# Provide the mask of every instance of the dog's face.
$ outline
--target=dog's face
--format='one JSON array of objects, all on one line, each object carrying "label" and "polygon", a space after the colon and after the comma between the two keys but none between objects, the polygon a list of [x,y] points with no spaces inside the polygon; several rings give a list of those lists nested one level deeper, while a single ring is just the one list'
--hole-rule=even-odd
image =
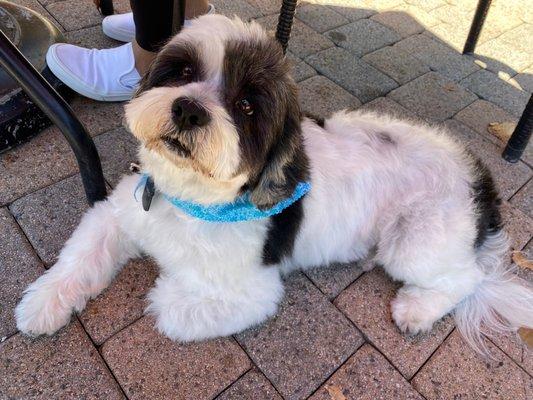
[{"label": "dog's face", "polygon": [[164,163],[171,163],[173,167],[200,175],[204,186],[226,183],[238,185],[240,190],[251,189],[253,202],[260,207],[268,207],[291,193],[298,180],[306,179],[307,161],[303,152],[300,128],[300,115],[295,84],[289,75],[289,67],[279,44],[257,24],[246,24],[237,19],[231,20],[222,16],[204,16],[196,20],[168,43],[160,52],[142,81],[135,97],[126,107],[126,116],[130,130],[141,141],[145,158],[156,157]]}]

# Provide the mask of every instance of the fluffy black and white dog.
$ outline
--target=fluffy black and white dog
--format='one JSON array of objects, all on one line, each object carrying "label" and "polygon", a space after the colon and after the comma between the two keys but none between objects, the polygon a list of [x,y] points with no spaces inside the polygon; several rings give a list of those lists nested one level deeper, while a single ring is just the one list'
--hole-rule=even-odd
[{"label": "fluffy black and white dog", "polygon": [[[298,269],[358,260],[373,254],[391,277],[404,283],[392,303],[392,317],[401,330],[413,333],[429,330],[436,321],[453,311],[459,328],[474,347],[480,348],[482,326],[503,330],[533,325],[533,291],[504,267],[501,258],[508,245],[501,226],[497,195],[488,171],[440,129],[403,122],[383,115],[359,112],[338,112],[322,124],[302,116],[298,104],[297,91],[281,48],[258,24],[211,15],[198,18],[165,46],[142,81],[135,98],[125,107],[129,128],[140,142],[139,154],[143,172],[151,176],[157,191],[147,212],[134,197],[140,175],[125,176],[108,199],[90,209],[62,251],[56,264],[28,288],[16,311],[17,327],[29,335],[52,334],[67,323],[73,311],[81,311],[87,302],[105,289],[128,259],[147,253],[157,261],[162,271],[149,295],[148,312],[155,316],[159,330],[175,340],[190,341],[234,334],[273,316],[283,295],[282,274]],[[292,195],[298,182],[311,182],[311,192],[276,216],[243,222],[209,222],[186,214],[167,200],[169,196],[202,205],[231,202],[243,193],[249,193],[249,200],[260,209],[267,209]]]}]

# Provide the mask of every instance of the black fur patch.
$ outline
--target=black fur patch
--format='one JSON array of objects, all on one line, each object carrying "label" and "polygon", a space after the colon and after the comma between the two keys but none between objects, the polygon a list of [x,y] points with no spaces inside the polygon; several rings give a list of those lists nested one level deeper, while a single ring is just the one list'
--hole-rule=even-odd
[{"label": "black fur patch", "polygon": [[269,230],[267,235],[267,239],[263,248],[263,263],[266,265],[278,264],[285,256],[289,256],[292,252],[296,236],[298,232],[304,215],[303,206],[303,199],[300,199],[279,214],[271,217]]},{"label": "black fur patch", "polygon": [[323,128],[324,128],[325,123],[325,119],[322,117],[317,116],[311,113],[306,112],[305,115],[308,118],[312,120],[319,126]]},{"label": "black fur patch", "polygon": [[472,187],[474,195],[474,201],[479,214],[477,222],[477,235],[475,243],[475,247],[482,246],[488,235],[496,233],[502,229],[502,219],[499,207],[502,204],[495,186],[494,181],[488,168],[476,157],[474,157],[475,161],[476,172],[478,176]]},{"label": "black fur patch", "polygon": [[[245,187],[251,194],[251,200],[258,208],[265,209],[292,195],[297,184],[309,180],[309,163],[304,149],[301,128],[302,115],[299,106],[297,88],[289,74],[290,68],[279,44],[273,39],[259,39],[255,41],[236,41],[227,43],[224,63],[223,78],[225,105],[239,133],[242,162],[240,168],[248,173],[250,178]],[[263,262],[267,265],[279,263],[283,257],[290,254],[303,217],[302,199],[270,219],[270,225],[263,251]],[[253,113],[249,115],[243,114],[236,105],[245,98],[253,107]]]},{"label": "black fur patch", "polygon": [[[301,113],[298,101],[297,88],[289,73],[290,69],[279,43],[272,39],[257,38],[257,40],[229,42],[226,46],[223,71],[223,83],[226,109],[231,116],[239,134],[241,157],[240,171],[247,172],[250,178],[246,186],[251,192],[251,200],[259,209],[266,209],[292,195],[297,184],[308,178],[308,160],[304,151],[301,130]],[[244,99],[253,106],[253,114],[244,114],[237,105]]]},{"label": "black fur patch", "polygon": [[[195,81],[200,81],[205,79],[204,68],[198,52],[192,45],[183,43],[177,44],[170,44],[164,47],[153,62],[149,70],[142,78],[139,87],[136,92],[136,96],[154,87],[169,86],[180,86]],[[184,80],[179,79],[179,74],[186,65],[191,68],[192,74]]]}]

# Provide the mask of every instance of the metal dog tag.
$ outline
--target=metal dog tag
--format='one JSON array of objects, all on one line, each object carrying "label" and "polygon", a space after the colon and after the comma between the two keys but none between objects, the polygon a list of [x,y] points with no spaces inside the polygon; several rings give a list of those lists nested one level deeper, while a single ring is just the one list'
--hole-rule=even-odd
[{"label": "metal dog tag", "polygon": [[142,200],[142,204],[143,208],[145,211],[149,211],[153,197],[155,193],[155,186],[153,180],[149,177],[148,177],[143,191]]}]

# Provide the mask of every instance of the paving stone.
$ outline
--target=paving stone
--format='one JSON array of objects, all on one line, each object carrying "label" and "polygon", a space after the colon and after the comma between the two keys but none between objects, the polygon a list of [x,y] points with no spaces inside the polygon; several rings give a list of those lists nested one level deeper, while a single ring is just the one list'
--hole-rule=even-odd
[{"label": "paving stone", "polygon": [[[484,100],[478,100],[473,103],[455,115],[454,118],[473,129],[495,144],[503,150],[507,142],[508,138],[502,139],[493,134],[488,129],[490,123],[510,123],[515,125],[518,121],[518,117],[510,114],[496,105]],[[521,159],[533,166],[533,142],[530,142],[527,147]],[[513,130],[510,130],[508,134],[509,138]]]},{"label": "paving stone", "polygon": [[93,137],[102,133],[121,126],[123,125],[124,113],[124,102],[100,102],[80,96],[76,96],[71,102],[71,106],[76,115],[84,125],[87,130]]},{"label": "paving stone", "polygon": [[291,72],[293,77],[296,82],[299,82],[309,78],[317,74],[317,72],[309,65],[298,57],[291,53],[287,51],[286,56],[289,61],[291,65],[292,70]]},{"label": "paving stone", "polygon": [[393,31],[386,27],[372,20],[362,19],[329,31],[326,34],[335,44],[348,50],[358,57],[360,57],[375,50],[399,41],[401,37]]},{"label": "paving stone", "polygon": [[362,336],[337,309],[300,273],[289,277],[286,283],[286,295],[276,317],[258,327],[253,328],[237,335],[237,339],[252,359],[281,394],[287,399],[306,398],[362,344]]},{"label": "paving stone", "polygon": [[[292,29],[288,49],[292,53],[298,57],[303,58],[311,54],[317,53],[319,51],[334,46],[333,42],[324,36],[316,32],[295,17]],[[265,17],[255,20],[264,27],[267,31],[273,35],[277,26],[278,20],[278,15],[276,14]]]},{"label": "paving stone", "polygon": [[501,208],[505,231],[507,231],[509,235],[511,248],[515,250],[521,250],[530,240],[533,236],[533,219],[529,217],[521,211],[507,202],[503,202]]},{"label": "paving stone", "polygon": [[360,263],[335,264],[330,266],[324,266],[311,269],[305,271],[305,275],[310,279],[329,300],[332,300],[362,274],[365,268],[371,268],[373,266],[371,261],[364,261]]},{"label": "paving stone", "polygon": [[[80,221],[82,213],[86,210],[87,206],[85,195],[81,182],[80,175],[78,174],[57,183],[34,192],[14,202],[10,207],[13,214],[25,232],[33,246],[46,265],[51,265],[54,261],[65,242],[70,236]],[[114,186],[127,170],[131,162],[135,160],[135,141],[132,136],[123,129],[123,127],[95,138],[95,141],[100,154],[104,175]]]},{"label": "paving stone", "polygon": [[[56,3],[60,1],[65,1],[63,0],[39,0],[39,1],[42,5],[47,7],[48,6],[51,4]],[[19,1],[17,0],[16,2],[18,3]]]},{"label": "paving stone", "polygon": [[64,27],[66,31],[72,31],[91,26],[101,24],[102,18],[92,0],[64,0],[48,5],[47,9],[54,18]]},{"label": "paving stone", "polygon": [[[367,18],[375,14],[378,11],[374,8],[370,8],[359,2],[354,6],[353,0],[321,0],[319,3],[328,5],[329,8],[338,13],[342,15],[349,20],[353,22],[365,18]],[[313,1],[317,2],[316,0]]]},{"label": "paving stone", "polygon": [[451,135],[457,138],[478,157],[479,157],[486,166],[488,166],[495,180],[496,184],[499,189],[500,195],[503,199],[508,199],[520,188],[528,181],[531,176],[531,170],[527,165],[522,162],[511,164],[504,160],[501,156],[501,150],[496,146],[466,126],[455,120],[450,120],[443,123],[443,126],[446,127]]},{"label": "paving stone", "polygon": [[370,345],[365,344],[338,370],[326,382],[309,400],[352,399],[365,400],[388,399],[406,400],[411,399],[424,399],[410,385],[388,362],[383,356]]},{"label": "paving stone", "polygon": [[402,333],[393,322],[390,309],[390,304],[401,284],[391,282],[380,267],[365,274],[338,296],[334,303],[363,333],[373,345],[375,345],[400,372],[405,378],[410,379],[431,355],[453,328],[453,323],[450,316],[436,323],[429,333],[417,335],[407,335]]},{"label": "paving stone", "polygon": [[348,91],[364,103],[384,95],[397,86],[396,82],[384,74],[372,67],[368,64],[358,59],[347,51],[343,49],[335,47],[310,56],[306,60],[312,67]]},{"label": "paving stone", "polygon": [[477,100],[457,113],[453,118],[468,126],[491,141],[496,144],[500,144],[502,141],[488,131],[489,124],[494,123],[518,123],[518,118],[510,114],[501,108],[492,103],[485,100]]},{"label": "paving stone", "polygon": [[439,24],[440,22],[439,20],[431,15],[424,9],[414,5],[408,4],[401,4],[393,9],[392,11],[402,12],[409,15],[411,18],[415,19],[417,23],[427,28],[431,28]]},{"label": "paving stone", "polygon": [[134,136],[124,128],[118,128],[114,130],[95,137],[95,142],[100,156],[105,178],[113,187],[120,181],[121,177],[129,171],[130,164],[137,161],[137,155],[138,143]]},{"label": "paving stone", "polygon": [[[523,23],[517,16],[506,13],[504,14],[492,7],[487,14],[486,25],[484,23],[478,42],[480,44],[492,38],[496,37],[509,30]],[[460,27],[464,29],[469,29],[474,16],[474,10],[469,10],[460,5],[446,5],[430,11],[430,14],[444,22],[455,27]]]},{"label": "paving stone", "polygon": [[[278,23],[279,13],[274,15],[270,15],[257,19],[256,22],[258,23],[271,33],[274,34]],[[313,30],[297,18],[294,18],[293,25],[291,31],[291,41],[294,36],[298,36],[308,34]]]},{"label": "paving stone", "polygon": [[405,52],[418,59],[427,65],[433,70],[439,72],[452,80],[457,81],[469,75],[480,68],[469,58],[460,54],[454,50],[447,46],[423,34],[409,37],[395,44],[395,47]]},{"label": "paving stone", "polygon": [[531,180],[513,196],[510,202],[513,206],[517,208],[531,218],[533,218],[533,180]]},{"label": "paving stone", "polygon": [[303,61],[300,61],[294,65],[292,72],[293,77],[296,82],[299,82],[316,75],[317,73],[310,65]]},{"label": "paving stone", "polygon": [[14,309],[17,303],[20,301],[23,290],[44,272],[44,268],[22,232],[17,224],[6,208],[0,208],[0,276],[2,276],[0,283],[0,344],[5,337],[12,335],[17,332],[14,316]]},{"label": "paving stone", "polygon": [[396,47],[392,47],[388,46],[380,49],[372,53],[365,55],[362,59],[371,65],[388,75],[400,84],[404,84],[430,71],[429,67],[416,58],[404,52]]},{"label": "paving stone", "polygon": [[505,82],[489,71],[484,70],[480,70],[463,79],[460,84],[478,95],[482,98],[494,103],[510,113],[519,117],[522,113],[526,105],[530,95],[520,90]]},{"label": "paving stone", "polygon": [[310,3],[314,4],[325,5],[349,19],[353,21],[369,17],[377,12],[387,10],[398,6],[404,2],[401,0],[359,0],[355,2],[352,0],[305,0],[300,3],[303,5]]},{"label": "paving stone", "polygon": [[34,340],[25,337],[19,334],[0,344],[0,397],[8,399],[104,399],[124,399],[122,392],[78,322],[74,322],[53,336]]},{"label": "paving stone", "polygon": [[476,49],[476,55],[484,56],[486,58],[480,57],[482,61],[486,63],[486,68],[497,73],[501,70],[508,71],[505,66],[511,69],[509,74],[514,75],[513,72],[521,72],[532,64],[533,60],[533,55],[528,47],[528,41],[524,38],[529,38],[533,36],[533,26],[530,24],[523,24],[512,30],[506,32],[494,39],[481,44]]},{"label": "paving stone", "polygon": [[12,203],[10,209],[12,213],[44,263],[49,266],[54,263],[62,247],[79,223],[83,212],[88,208],[79,173],[74,176],[30,194]]},{"label": "paving stone", "polygon": [[210,0],[210,3],[214,5],[216,10],[217,14],[221,14],[227,16],[231,18],[235,15],[246,21],[262,16],[263,14],[260,10],[254,7],[244,0]]},{"label": "paving stone", "polygon": [[417,6],[426,11],[429,11],[435,9],[444,5],[447,3],[443,0],[405,0],[405,2],[411,5]]},{"label": "paving stone", "polygon": [[100,25],[67,32],[65,36],[68,43],[78,46],[89,48],[104,49],[117,47],[123,44],[123,43],[110,38],[104,34]]},{"label": "paving stone", "polygon": [[452,81],[437,73],[430,72],[392,91],[388,96],[406,108],[416,113],[427,120],[442,121],[450,117],[477,99],[474,94],[464,89]]},{"label": "paving stone", "polygon": [[303,58],[316,53],[320,51],[334,46],[334,43],[324,36],[313,31],[311,31],[307,34],[305,34],[292,36],[289,42],[288,49],[296,55]]},{"label": "paving stone", "polygon": [[426,28],[409,14],[402,11],[392,10],[376,14],[370,18],[370,19],[387,27],[403,38],[419,33],[423,32]]},{"label": "paving stone", "polygon": [[532,94],[533,90],[533,65],[522,72],[513,77],[512,80],[514,83],[515,81],[519,88]]},{"label": "paving stone", "polygon": [[380,11],[388,10],[395,7],[399,5],[404,2],[401,0],[360,0],[357,2],[357,6],[368,8],[375,10]]},{"label": "paving stone", "polygon": [[346,24],[351,21],[338,13],[331,8],[316,4],[307,4],[298,8],[296,14],[299,19],[315,30],[322,33],[326,31]]},{"label": "paving stone", "polygon": [[415,122],[419,122],[426,123],[421,118],[412,112],[406,109],[394,101],[387,97],[380,97],[368,103],[361,107],[361,110],[371,111],[390,115],[394,117],[406,120],[410,120]]},{"label": "paving stone", "polygon": [[533,394],[533,379],[529,376],[493,345],[488,342],[488,346],[497,360],[482,358],[466,345],[456,330],[450,336],[415,377],[411,383],[427,400],[440,399],[478,399],[482,398],[491,399],[511,399],[518,400],[531,398]]},{"label": "paving stone", "polygon": [[76,172],[77,166],[74,155],[67,142],[57,128],[51,127],[42,132],[28,142],[6,152],[0,154],[0,206],[8,203],[26,194],[56,182]]},{"label": "paving stone", "polygon": [[281,3],[277,0],[247,0],[247,2],[256,8],[260,10],[263,15],[268,15],[276,13],[279,13],[281,7]]},{"label": "paving stone", "polygon": [[[458,54],[462,54],[466,39],[470,28],[466,26],[457,26],[445,23],[441,23],[424,31],[422,34],[435,41],[440,42],[452,49]],[[483,68],[485,64],[479,64],[477,54],[475,58],[475,63]]]},{"label": "paving stone", "polygon": [[342,88],[323,76],[315,76],[299,83],[300,97],[300,101],[303,111],[317,116],[328,117],[335,112],[344,109],[354,109],[361,105],[360,101]]},{"label": "paving stone", "polygon": [[248,372],[217,398],[217,400],[282,400],[282,397],[277,393],[275,389],[262,373],[256,369],[253,369]]},{"label": "paving stone", "polygon": [[494,344],[511,358],[527,372],[531,375],[533,375],[533,350],[528,348],[527,344],[524,343],[517,334],[501,334],[491,333],[490,339]]},{"label": "paving stone", "polygon": [[478,3],[478,0],[447,0],[445,1],[449,4],[456,5],[461,5],[464,9],[469,10],[471,10],[475,9]]},{"label": "paving stone", "polygon": [[79,317],[85,329],[96,345],[100,345],[117,332],[140,318],[146,305],[145,296],[148,291],[153,285],[158,273],[157,263],[149,259],[138,259],[129,262],[118,275],[109,287],[95,299],[90,301]]},{"label": "paving stone", "polygon": [[153,325],[155,321],[147,317],[143,317],[108,340],[101,348],[101,354],[129,399],[157,399],[176,398],[205,399],[212,398],[221,392],[250,368],[249,359],[232,338],[225,338],[184,344],[172,341],[156,331]]}]

